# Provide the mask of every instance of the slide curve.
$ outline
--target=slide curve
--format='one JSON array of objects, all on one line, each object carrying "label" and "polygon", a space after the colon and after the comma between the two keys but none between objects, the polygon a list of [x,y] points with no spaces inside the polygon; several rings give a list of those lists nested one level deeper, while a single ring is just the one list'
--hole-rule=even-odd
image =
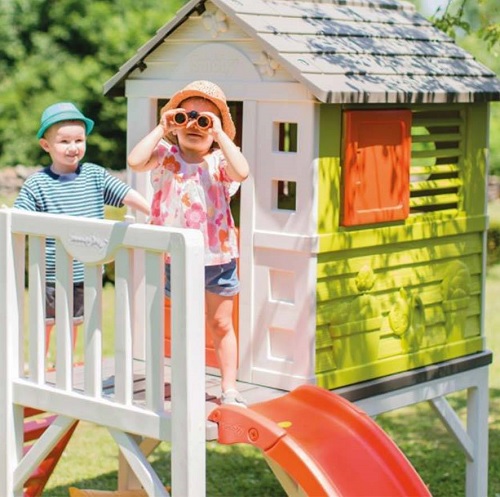
[{"label": "slide curve", "polygon": [[298,490],[297,495],[317,496],[372,497],[387,497],[432,496],[425,484],[402,452],[388,436],[366,413],[338,395],[325,389],[310,385],[304,385],[276,399],[251,405],[248,409],[235,406],[220,406],[210,413],[209,419],[218,424],[218,442],[223,444],[246,443],[260,448],[277,476],[284,473],[284,479],[279,478],[286,491],[285,480],[293,483]]}]

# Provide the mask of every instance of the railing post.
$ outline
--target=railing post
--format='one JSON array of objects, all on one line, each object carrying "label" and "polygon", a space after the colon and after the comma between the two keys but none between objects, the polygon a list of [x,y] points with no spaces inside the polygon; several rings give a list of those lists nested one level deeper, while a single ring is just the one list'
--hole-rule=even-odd
[{"label": "railing post", "polygon": [[23,407],[13,405],[13,379],[17,377],[19,366],[19,351],[18,347],[19,335],[19,308],[18,301],[19,293],[17,288],[16,267],[14,256],[14,242],[11,232],[12,217],[10,212],[0,209],[0,357],[0,495],[22,497],[22,489],[14,493],[14,470],[22,456]]},{"label": "railing post", "polygon": [[206,433],[205,393],[205,325],[204,284],[204,255],[202,234],[198,231],[190,230],[182,234],[175,234],[172,238],[171,249],[172,263],[172,375],[172,488],[174,497],[200,497],[206,495]]},{"label": "railing post", "polygon": [[477,385],[467,389],[467,431],[473,444],[474,456],[473,460],[466,458],[466,489],[465,493],[466,497],[471,497],[488,494],[488,425],[489,405],[488,366],[477,370],[476,374],[477,380]]}]

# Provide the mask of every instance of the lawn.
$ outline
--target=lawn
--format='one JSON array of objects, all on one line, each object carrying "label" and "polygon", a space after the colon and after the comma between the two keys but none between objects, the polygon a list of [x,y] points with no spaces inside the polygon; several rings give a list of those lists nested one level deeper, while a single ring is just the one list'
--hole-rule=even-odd
[{"label": "lawn", "polygon": [[[429,487],[434,497],[460,497],[465,495],[465,457],[426,402],[379,416],[376,420],[404,452]],[[78,427],[50,480],[43,495],[49,497],[68,497],[68,486],[111,490],[116,489],[118,465],[117,448],[106,429],[82,421]],[[259,451],[247,446],[224,446],[210,441],[207,445],[207,496],[242,497],[285,496],[284,492],[276,480]],[[500,497],[500,335],[497,331],[500,327],[500,314],[497,310],[500,291],[500,264],[488,269],[486,299],[486,325],[487,347],[494,352],[494,362],[490,369],[489,497]],[[170,445],[162,442],[150,458],[164,483],[169,484]],[[465,393],[461,392],[450,396],[449,401],[465,421]],[[112,351],[113,336],[108,334],[105,338],[105,355]],[[500,220],[500,203],[491,206],[490,215]],[[77,348],[77,360],[81,359],[81,336]],[[104,309],[114,305],[111,301],[105,301]],[[104,299],[110,299],[111,292],[104,291]]]}]

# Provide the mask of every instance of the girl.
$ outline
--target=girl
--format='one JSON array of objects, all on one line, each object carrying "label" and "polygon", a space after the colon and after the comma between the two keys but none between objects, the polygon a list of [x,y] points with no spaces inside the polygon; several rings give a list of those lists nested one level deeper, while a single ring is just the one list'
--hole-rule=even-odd
[{"label": "girl", "polygon": [[[160,123],[133,148],[128,157],[128,164],[133,171],[150,171],[154,194],[151,209],[151,223],[158,225],[199,229],[203,234],[205,245],[205,294],[207,326],[212,335],[221,373],[221,403],[245,406],[245,401],[236,389],[237,365],[237,344],[232,319],[234,296],[240,291],[235,258],[239,255],[234,221],[230,209],[230,197],[249,174],[248,162],[234,143],[235,129],[224,94],[218,86],[208,81],[195,81],[176,93],[161,110]],[[167,262],[165,294],[170,298],[170,267]]]}]

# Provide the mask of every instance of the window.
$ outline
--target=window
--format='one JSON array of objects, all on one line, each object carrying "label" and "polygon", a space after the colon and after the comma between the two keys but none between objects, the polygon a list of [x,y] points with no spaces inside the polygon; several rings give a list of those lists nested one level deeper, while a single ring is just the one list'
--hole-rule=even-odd
[{"label": "window", "polygon": [[410,215],[417,215],[429,212],[454,212],[459,208],[460,194],[463,183],[459,173],[463,152],[462,138],[463,132],[463,119],[461,111],[457,110],[416,110],[413,115],[412,136],[412,145],[410,177]]},{"label": "window", "polygon": [[[275,152],[296,153],[297,149],[298,127],[297,123],[285,122],[275,122],[273,129],[273,148]],[[273,204],[276,209],[292,211],[296,211],[296,182],[283,179],[278,179],[273,182]]]},{"label": "window", "polygon": [[344,112],[344,143],[342,221],[342,226],[354,226],[366,224],[396,221],[405,219],[409,213],[409,185],[411,138],[410,134],[412,116],[410,110],[354,110]]},{"label": "window", "polygon": [[292,153],[297,152],[297,148],[298,128],[297,123],[279,122],[275,122],[274,126],[273,147],[275,151]]}]

